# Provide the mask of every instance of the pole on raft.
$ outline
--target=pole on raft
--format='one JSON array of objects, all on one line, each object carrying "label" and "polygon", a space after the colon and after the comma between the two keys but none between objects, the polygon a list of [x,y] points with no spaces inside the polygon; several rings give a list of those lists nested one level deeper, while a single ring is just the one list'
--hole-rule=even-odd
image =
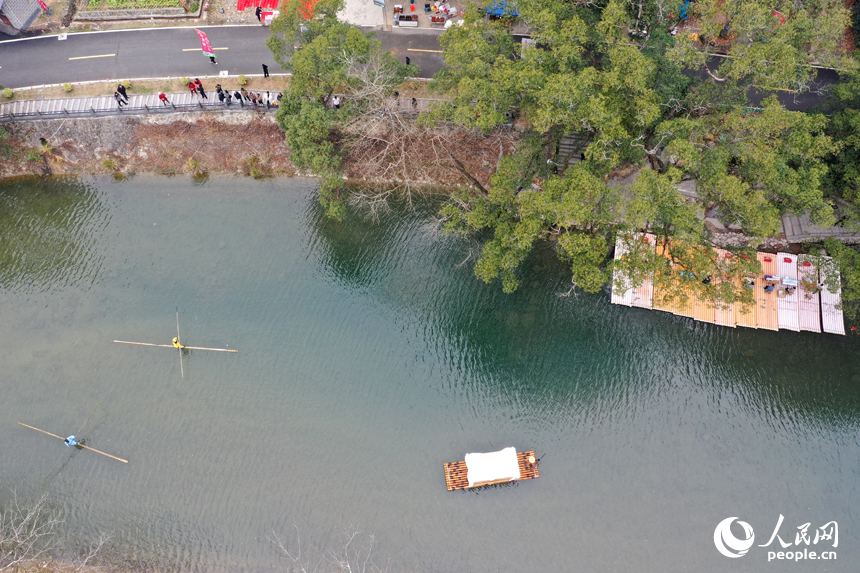
[{"label": "pole on raft", "polygon": [[[128,460],[123,459],[101,451],[91,447],[83,444],[77,443],[76,445],[111,458],[120,461],[124,463],[129,463]],[[40,432],[59,439],[65,441],[66,439],[60,436],[21,422],[19,424],[28,428],[33,429]]]},{"label": "pole on raft", "polygon": [[[170,348],[175,348],[174,345],[148,343],[140,342],[127,341],[117,340],[112,341],[116,343],[121,343],[137,345],[143,345],[148,346]],[[239,351],[235,349],[222,349],[218,348],[198,347],[185,346],[186,349],[193,350],[197,350],[216,351],[223,352],[238,353]]]},{"label": "pole on raft", "polygon": [[177,334],[177,346],[179,350],[180,360],[181,373],[181,377],[184,378],[184,373],[182,355],[182,349],[180,336],[179,331],[179,323],[178,306],[176,309]]}]

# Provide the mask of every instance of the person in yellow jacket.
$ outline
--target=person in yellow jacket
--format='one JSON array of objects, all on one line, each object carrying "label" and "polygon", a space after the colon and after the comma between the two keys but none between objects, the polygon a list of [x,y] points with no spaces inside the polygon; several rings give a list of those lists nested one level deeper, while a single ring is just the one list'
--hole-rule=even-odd
[{"label": "person in yellow jacket", "polygon": [[172,343],[173,341],[173,345],[177,348],[182,349],[186,348],[184,346],[180,345],[179,339],[176,337],[174,337]]}]

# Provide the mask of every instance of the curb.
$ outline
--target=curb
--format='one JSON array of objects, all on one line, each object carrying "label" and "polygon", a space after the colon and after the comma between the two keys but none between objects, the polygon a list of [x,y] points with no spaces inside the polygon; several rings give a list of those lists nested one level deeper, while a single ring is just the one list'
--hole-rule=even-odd
[{"label": "curb", "polygon": [[[176,80],[186,76],[167,76],[165,77],[125,78],[81,81],[79,82],[68,82],[53,84],[47,84],[14,88],[12,91],[16,93],[21,91],[42,89],[58,87],[62,87],[65,83],[69,83],[73,86],[84,85],[89,85],[105,83],[117,83],[126,80],[133,82]],[[236,75],[214,76],[204,75],[201,79],[216,80],[226,78],[238,78],[239,75],[243,75],[248,78],[264,78],[263,74],[234,74]],[[291,77],[292,73],[270,73],[269,77]],[[68,96],[71,97],[88,97],[86,96]]]},{"label": "curb", "polygon": [[[65,32],[59,31],[56,33],[65,33],[69,36],[126,32],[150,31],[163,30],[187,30],[193,26],[186,25],[184,26],[157,26],[142,28],[135,28],[85,31],[75,32]],[[36,40],[57,37],[55,33],[43,34],[43,35],[12,39],[0,41],[0,45],[9,43]],[[224,25],[195,25],[192,27],[201,29],[206,28],[260,27],[263,26],[248,24],[228,24]]]}]

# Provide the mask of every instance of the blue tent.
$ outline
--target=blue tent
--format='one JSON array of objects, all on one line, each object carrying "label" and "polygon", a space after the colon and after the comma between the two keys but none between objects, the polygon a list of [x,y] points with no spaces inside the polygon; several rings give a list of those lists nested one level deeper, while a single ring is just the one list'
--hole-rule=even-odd
[{"label": "blue tent", "polygon": [[515,4],[508,5],[507,0],[501,0],[488,7],[486,13],[491,16],[501,16],[505,15],[512,16],[519,16],[519,13],[516,8]]}]

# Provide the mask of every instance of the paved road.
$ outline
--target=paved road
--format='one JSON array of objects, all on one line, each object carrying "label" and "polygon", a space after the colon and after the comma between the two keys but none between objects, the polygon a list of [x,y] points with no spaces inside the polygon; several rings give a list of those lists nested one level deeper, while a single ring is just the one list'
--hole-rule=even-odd
[{"label": "paved road", "polygon": [[[0,43],[0,84],[12,88],[79,81],[153,77],[197,77],[217,75],[226,69],[230,75],[262,73],[262,64],[267,63],[270,73],[283,72],[264,44],[270,30],[260,26],[200,27],[208,36],[217,56],[217,65],[212,65],[200,50],[200,41],[191,27],[69,34],[66,40],[58,40],[58,36],[47,36]],[[437,40],[438,32],[433,30],[397,30],[389,33],[377,32],[384,46],[403,60],[407,55],[420,68],[422,77],[429,77],[441,68],[442,61]]]},{"label": "paved road", "polygon": [[[262,64],[266,62],[271,73],[282,72],[264,43],[270,30],[264,26],[201,26],[207,34],[217,56],[218,65],[212,65],[200,50],[200,42],[191,27],[132,30],[71,34],[61,42],[56,35],[0,43],[0,85],[13,88],[78,81],[154,77],[193,77],[216,76],[223,70],[231,75],[262,73]],[[431,78],[444,65],[438,43],[439,29],[396,29],[376,33],[384,48],[391,51],[401,62],[408,56],[419,68],[419,77]],[[802,94],[781,91],[776,94],[788,109],[802,111],[820,104],[820,94],[815,92]],[[816,86],[820,88],[839,81],[838,74],[828,70],[819,70]],[[762,94],[753,94],[754,104],[762,99]]]}]

